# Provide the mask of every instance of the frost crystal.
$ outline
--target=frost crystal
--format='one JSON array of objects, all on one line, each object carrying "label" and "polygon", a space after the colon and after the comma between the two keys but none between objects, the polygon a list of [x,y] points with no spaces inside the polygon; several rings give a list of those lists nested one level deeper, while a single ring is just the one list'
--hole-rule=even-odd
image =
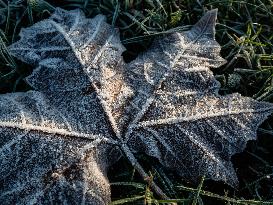
[{"label": "frost crystal", "polygon": [[[220,56],[220,47],[214,38],[215,30],[216,10],[209,11],[190,31],[181,33],[175,32],[155,40],[151,48],[129,64],[124,63],[121,55],[124,50],[117,31],[105,22],[105,16],[99,15],[92,19],[86,19],[80,10],[66,11],[58,8],[51,17],[21,31],[21,40],[11,45],[8,50],[19,59],[36,67],[34,71],[26,80],[36,90],[23,93],[5,94],[0,96],[0,202],[6,204],[110,204],[110,186],[106,176],[107,169],[120,155],[120,149],[144,178],[148,176],[135,158],[135,154],[141,151],[159,159],[162,164],[177,171],[185,178],[192,181],[203,175],[215,180],[221,180],[233,186],[237,185],[238,181],[230,159],[233,154],[243,151],[248,140],[255,140],[257,128],[269,114],[273,112],[273,105],[235,94],[224,96],[218,95],[219,85],[209,68],[216,68],[226,62]],[[152,181],[151,186],[161,197],[167,197]]]}]

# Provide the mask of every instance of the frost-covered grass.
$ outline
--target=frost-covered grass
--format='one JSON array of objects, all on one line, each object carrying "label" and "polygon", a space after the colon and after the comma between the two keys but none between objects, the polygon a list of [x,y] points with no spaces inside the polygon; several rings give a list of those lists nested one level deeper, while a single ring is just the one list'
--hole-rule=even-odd
[{"label": "frost-covered grass", "polygon": [[[32,68],[13,59],[7,51],[6,46],[17,40],[21,27],[29,26],[38,21],[49,16],[56,6],[67,9],[80,8],[84,10],[87,16],[91,17],[99,13],[107,14],[108,22],[120,29],[122,42],[128,50],[124,54],[125,61],[129,61],[135,58],[138,53],[145,50],[150,44],[154,37],[165,34],[168,29],[175,28],[181,30],[186,30],[200,18],[205,11],[214,8],[218,8],[217,41],[222,45],[222,56],[228,60],[227,64],[215,70],[216,78],[222,83],[221,94],[226,94],[234,92],[238,92],[245,96],[250,96],[258,100],[273,102],[273,0],[267,0],[180,0],[61,0],[15,0],[11,1],[5,0],[0,0],[0,93],[23,91],[31,89],[24,81],[24,77],[31,73]],[[258,134],[258,141],[250,142],[244,152],[235,156],[233,160],[240,182],[240,187],[236,190],[220,182],[215,182],[202,178],[199,185],[190,184],[169,170],[164,169],[153,159],[143,156],[139,157],[146,169],[154,179],[174,201],[184,204],[273,204],[273,116],[260,127]],[[149,188],[149,183],[145,183],[132,168],[125,159],[121,159],[117,164],[112,167],[109,174],[112,184],[113,204],[136,204],[163,203],[167,201],[159,201]]]}]

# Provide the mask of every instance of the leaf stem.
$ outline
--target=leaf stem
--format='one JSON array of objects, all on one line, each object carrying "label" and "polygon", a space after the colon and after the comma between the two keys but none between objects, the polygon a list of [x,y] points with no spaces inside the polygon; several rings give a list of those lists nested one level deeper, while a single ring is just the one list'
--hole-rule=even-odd
[{"label": "leaf stem", "polygon": [[149,176],[145,171],[141,165],[139,164],[137,160],[134,156],[130,149],[127,145],[123,143],[123,145],[121,147],[124,152],[126,155],[126,156],[131,163],[141,176],[143,177],[144,181],[149,181],[149,183],[151,187],[155,192],[155,193],[163,199],[170,199],[167,196],[155,182],[151,180]]},{"label": "leaf stem", "polygon": [[[149,179],[149,175],[147,174],[143,168],[138,162],[136,158],[134,156],[130,149],[124,141],[121,135],[113,117],[107,105],[103,99],[99,94],[99,89],[94,82],[92,85],[95,90],[97,94],[97,96],[102,106],[105,113],[107,114],[108,120],[109,121],[114,132],[117,138],[121,143],[121,145],[120,147],[130,162],[143,178],[145,180],[143,181],[147,181]],[[169,199],[165,193],[158,187],[154,181],[151,181],[149,182],[151,187],[157,195],[166,200]]]}]

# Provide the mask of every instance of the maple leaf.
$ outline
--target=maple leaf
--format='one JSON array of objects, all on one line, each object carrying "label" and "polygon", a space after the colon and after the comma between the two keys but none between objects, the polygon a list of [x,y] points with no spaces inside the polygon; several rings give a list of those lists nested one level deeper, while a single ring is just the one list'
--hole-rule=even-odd
[{"label": "maple leaf", "polygon": [[[219,85],[208,67],[218,67],[225,62],[219,55],[220,47],[214,39],[216,15],[216,10],[208,12],[190,31],[181,33],[176,32],[156,40],[150,49],[128,65],[123,62],[121,55],[124,49],[119,40],[118,32],[105,22],[105,18],[99,15],[92,19],[86,19],[79,10],[69,11],[58,9],[51,17],[22,31],[20,40],[8,48],[15,57],[36,67],[32,74],[27,79],[28,83],[36,90],[23,93],[5,94],[0,96],[0,194],[0,200],[6,203],[32,204],[63,203],[77,203],[106,204],[110,202],[110,191],[106,173],[107,167],[119,157],[118,146],[145,179],[148,176],[135,157],[135,152],[143,151],[159,159],[165,166],[176,169],[180,174],[190,180],[195,181],[199,176],[204,175],[215,180],[222,180],[234,186],[237,184],[237,177],[230,161],[232,155],[243,150],[248,140],[255,139],[257,127],[273,110],[273,106],[269,103],[259,102],[236,94],[225,96],[218,95]],[[166,197],[159,187],[151,181],[151,186],[159,195]]]}]

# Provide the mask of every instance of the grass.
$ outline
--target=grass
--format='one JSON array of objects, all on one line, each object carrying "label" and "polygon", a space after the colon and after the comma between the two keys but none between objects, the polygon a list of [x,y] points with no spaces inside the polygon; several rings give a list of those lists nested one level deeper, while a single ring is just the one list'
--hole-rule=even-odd
[{"label": "grass", "polygon": [[[186,30],[200,18],[207,9],[219,8],[217,31],[217,41],[222,45],[222,56],[228,60],[227,64],[215,70],[215,76],[221,83],[221,94],[238,92],[245,96],[249,96],[259,100],[273,102],[273,0],[267,0],[179,0],[65,0],[61,1],[55,0],[15,0],[11,1],[0,0],[0,93],[24,91],[31,89],[24,81],[24,77],[30,73],[32,68],[15,60],[9,53],[6,46],[17,40],[20,29],[29,26],[38,21],[49,16],[57,6],[67,9],[81,8],[89,18],[99,13],[106,14],[109,23],[120,29],[122,42],[128,50],[124,53],[124,58],[127,62],[133,59],[141,52],[148,48],[153,39],[168,32],[168,29]],[[240,187],[236,190],[220,182],[215,182],[202,178],[199,185],[190,184],[169,170],[164,169],[160,164],[146,156],[139,156],[139,159],[153,178],[173,200],[169,201],[162,201],[157,198],[129,164],[124,158],[111,168],[109,172],[112,189],[113,204],[161,204],[173,202],[180,204],[190,204],[194,205],[211,204],[273,204],[273,130],[272,126],[273,118],[271,117],[259,128],[257,141],[249,143],[247,149],[242,153],[234,156],[233,160],[240,182]]]}]

